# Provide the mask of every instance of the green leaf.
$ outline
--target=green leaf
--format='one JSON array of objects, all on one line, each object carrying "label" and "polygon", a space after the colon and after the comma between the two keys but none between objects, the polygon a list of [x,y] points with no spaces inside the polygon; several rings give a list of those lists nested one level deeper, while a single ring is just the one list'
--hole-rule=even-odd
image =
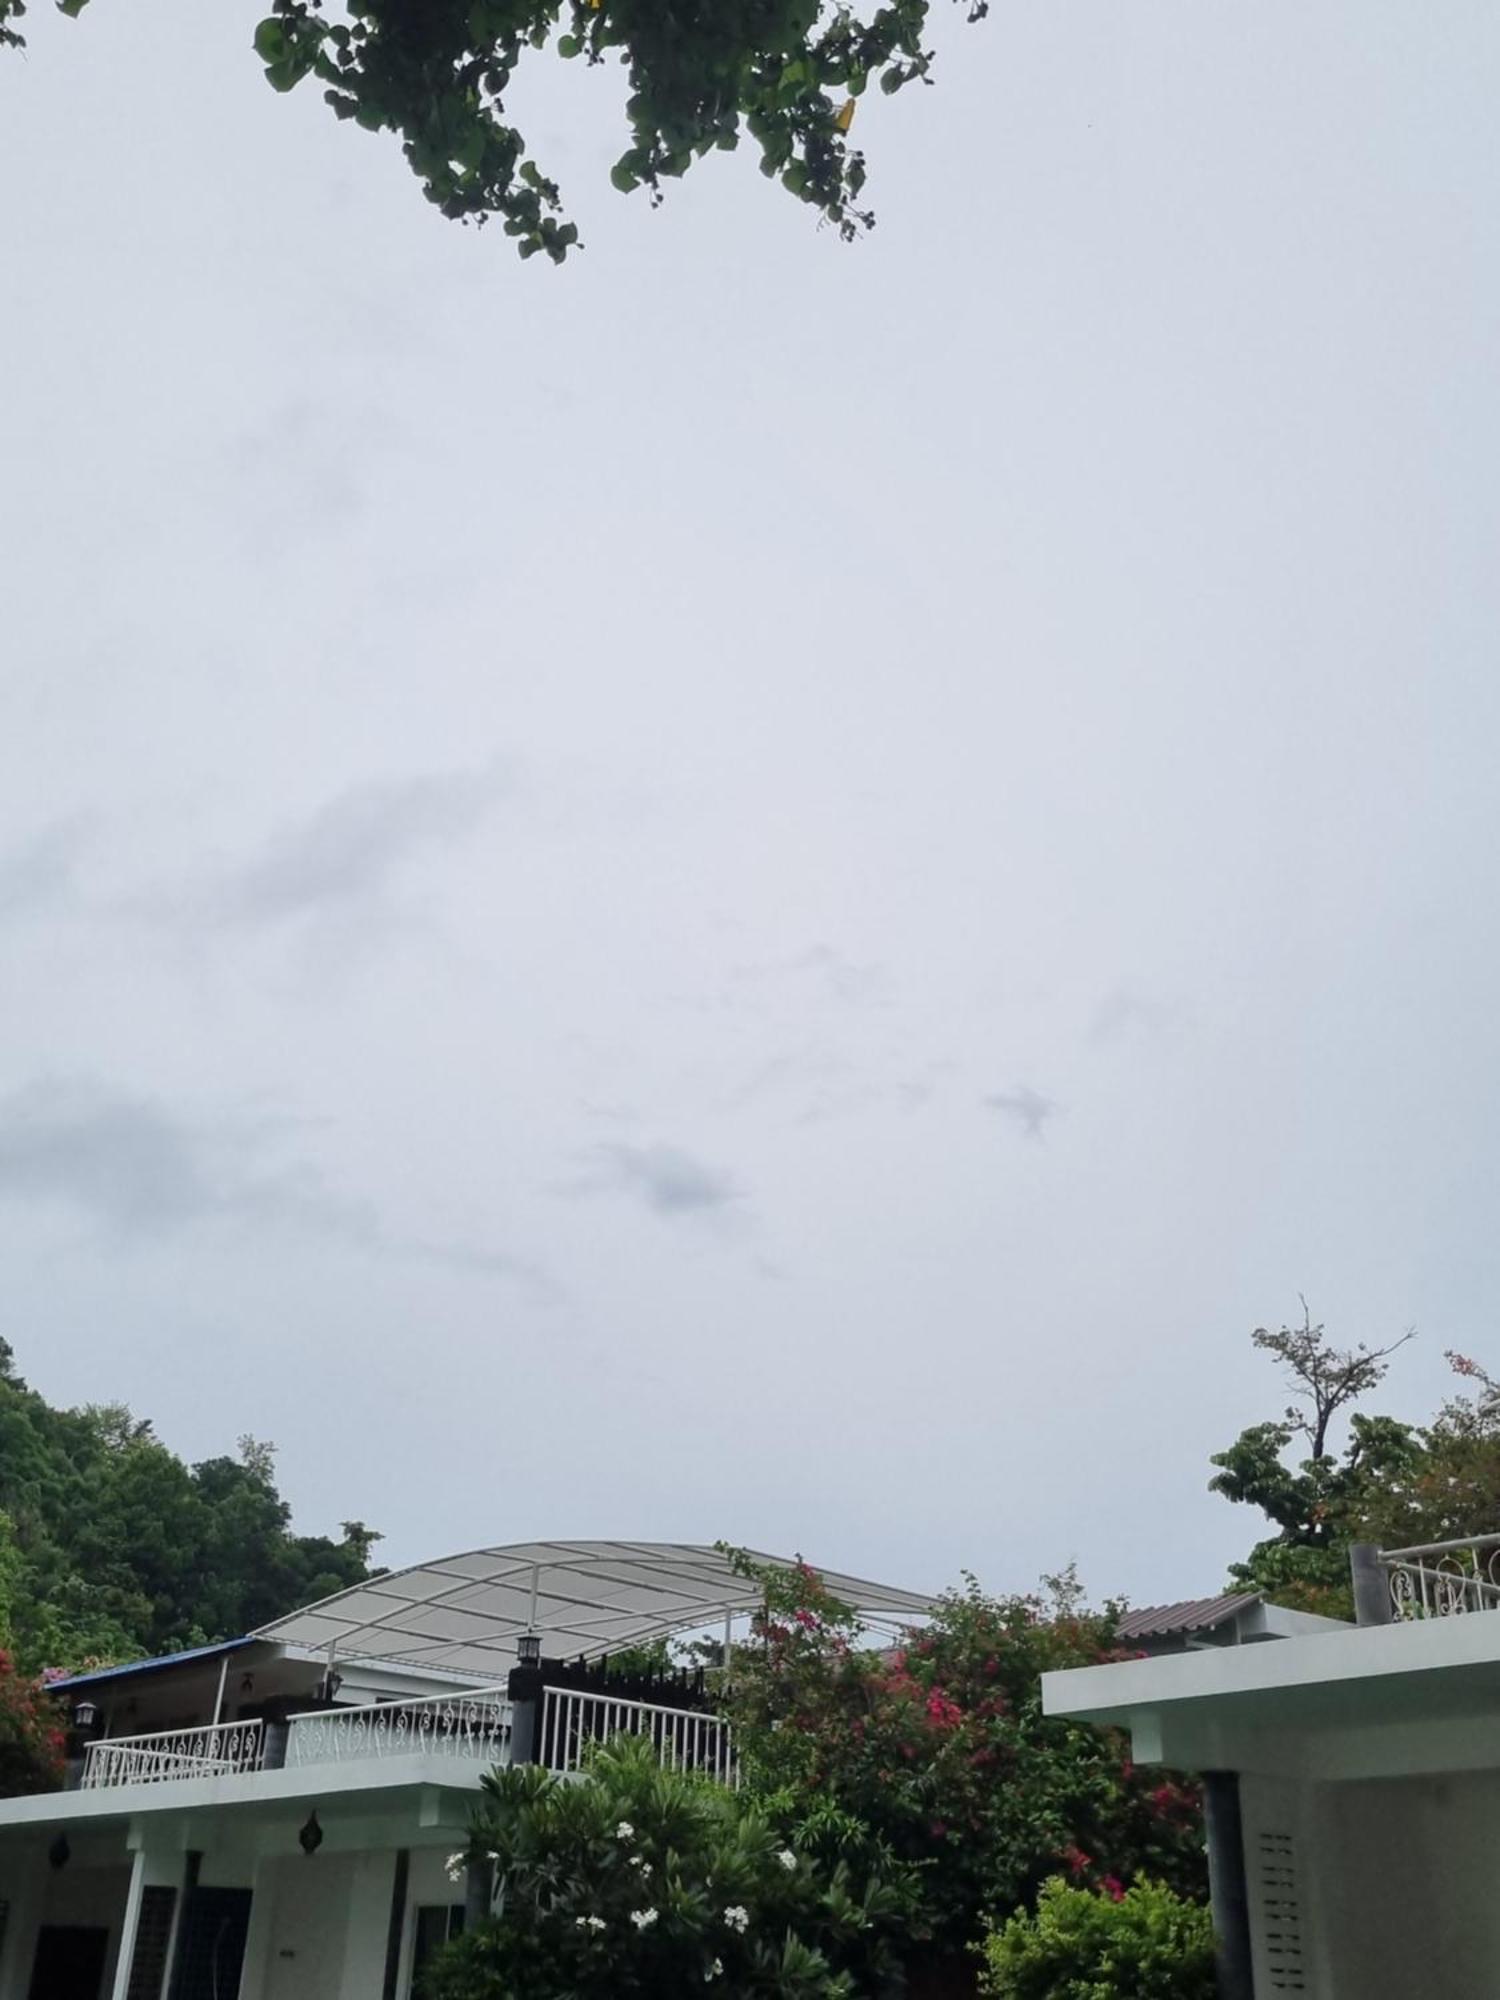
[{"label": "green leaf", "polygon": [[583,44],[579,37],[571,34],[564,34],[558,39],[558,54],[565,59],[573,59],[581,53]]},{"label": "green leaf", "polygon": [[288,52],[288,39],[284,24],[274,16],[262,20],[255,29],[253,43],[255,51],[267,65],[284,61]]},{"label": "green leaf", "polygon": [[59,11],[72,18],[77,18],[88,0],[58,0]]},{"label": "green leaf", "polygon": [[611,182],[616,189],[623,193],[630,193],[640,186],[640,181],[631,161],[631,156],[627,155],[616,163],[611,172]]}]

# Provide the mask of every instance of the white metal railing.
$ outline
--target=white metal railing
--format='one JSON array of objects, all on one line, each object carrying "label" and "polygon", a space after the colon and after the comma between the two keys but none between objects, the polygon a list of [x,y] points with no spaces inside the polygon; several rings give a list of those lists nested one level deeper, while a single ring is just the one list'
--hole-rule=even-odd
[{"label": "white metal railing", "polygon": [[359,1707],[306,1713],[290,1718],[286,1756],[288,1766],[426,1754],[497,1764],[509,1761],[511,1708],[504,1696],[486,1690],[474,1693],[451,1693]]},{"label": "white metal railing", "polygon": [[1500,1609],[1500,1535],[1488,1535],[1380,1552],[1380,1560],[1388,1574],[1393,1614],[1397,1620],[1422,1619]]},{"label": "white metal railing", "polygon": [[671,1708],[585,1691],[553,1687],[546,1690],[542,1709],[538,1761],[555,1771],[567,1773],[584,1769],[590,1746],[624,1735],[649,1739],[660,1761],[668,1768],[701,1773],[731,1785],[738,1784],[738,1764],[729,1723],[714,1714]]},{"label": "white metal railing", "polygon": [[[489,1689],[303,1713],[289,1718],[285,1765],[299,1767],[426,1754],[492,1767],[510,1762],[512,1708],[505,1696]],[[646,1739],[666,1768],[701,1773],[731,1785],[738,1783],[738,1765],[729,1725],[720,1716],[580,1690],[548,1688],[543,1696],[536,1761],[564,1775],[585,1769],[590,1747],[624,1735]],[[87,1749],[81,1783],[87,1789],[260,1771],[265,1761],[264,1724],[259,1719],[94,1742]]]},{"label": "white metal railing", "polygon": [[226,1723],[170,1732],[96,1741],[87,1747],[81,1781],[82,1789],[126,1784],[163,1782],[259,1770],[263,1756],[263,1724],[257,1720]]}]

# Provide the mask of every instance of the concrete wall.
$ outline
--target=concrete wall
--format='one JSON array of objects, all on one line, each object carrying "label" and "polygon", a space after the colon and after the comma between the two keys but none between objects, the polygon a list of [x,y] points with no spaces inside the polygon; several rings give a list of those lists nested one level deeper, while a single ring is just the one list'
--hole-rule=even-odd
[{"label": "concrete wall", "polygon": [[104,1927],[110,1932],[102,1994],[108,1997],[113,1982],[131,1872],[128,1860],[115,1857],[104,1859],[91,1856],[86,1849],[60,1870],[32,1864],[23,1880],[17,1875],[0,1973],[0,2000],[28,2000],[38,1932],[43,1925]]},{"label": "concrete wall", "polygon": [[[1500,1772],[1303,1785],[1248,1778],[1242,1784],[1257,1997],[1295,1991],[1309,2000],[1483,2000],[1500,1993],[1500,1899],[1494,1890],[1500,1853]],[[1289,1965],[1301,1969],[1302,1986],[1282,1984]],[[1288,1955],[1289,1940],[1300,1945],[1300,1956]]]},{"label": "concrete wall", "polygon": [[1362,2000],[1365,1995],[1408,1994],[1427,2000],[1475,2000],[1500,1991],[1500,1902],[1495,1893],[1496,1864],[1500,1859],[1500,1775],[1486,1772],[1466,1776],[1366,1781],[1323,1787],[1318,1803],[1319,1900],[1327,1932],[1326,1954],[1332,2000]]},{"label": "concrete wall", "polygon": [[256,1872],[252,1921],[241,2000],[379,2000],[382,1990],[395,1863],[394,1852],[286,1856],[263,1861]]}]

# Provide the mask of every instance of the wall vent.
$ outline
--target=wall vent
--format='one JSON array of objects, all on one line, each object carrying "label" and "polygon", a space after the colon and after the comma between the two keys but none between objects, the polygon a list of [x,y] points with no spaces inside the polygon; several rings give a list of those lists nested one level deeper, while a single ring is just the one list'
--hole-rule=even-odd
[{"label": "wall vent", "polygon": [[1287,1832],[1261,1831],[1256,1844],[1256,1866],[1266,1970],[1271,1994],[1306,1994],[1312,1989],[1304,1953],[1300,1894],[1294,1838]]}]

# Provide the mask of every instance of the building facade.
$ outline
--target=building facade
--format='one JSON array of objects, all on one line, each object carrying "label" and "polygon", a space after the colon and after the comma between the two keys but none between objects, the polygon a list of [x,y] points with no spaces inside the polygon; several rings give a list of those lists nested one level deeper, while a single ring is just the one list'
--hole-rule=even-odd
[{"label": "building facade", "polygon": [[[682,1544],[545,1542],[474,1551],[376,1578],[237,1641],[62,1682],[56,1691],[73,1724],[68,1790],[0,1803],[0,2000],[410,2000],[423,1964],[449,1936],[487,1909],[491,1886],[457,1864],[483,1773],[511,1762],[540,1762],[567,1776],[582,1769],[591,1745],[624,1733],[648,1738],[665,1762],[735,1781],[733,1744],[702,1677],[612,1672],[609,1658],[678,1633],[720,1633],[726,1647],[760,1592],[720,1550]],[[879,1626],[922,1616],[928,1599],[827,1572],[828,1586]]]}]

